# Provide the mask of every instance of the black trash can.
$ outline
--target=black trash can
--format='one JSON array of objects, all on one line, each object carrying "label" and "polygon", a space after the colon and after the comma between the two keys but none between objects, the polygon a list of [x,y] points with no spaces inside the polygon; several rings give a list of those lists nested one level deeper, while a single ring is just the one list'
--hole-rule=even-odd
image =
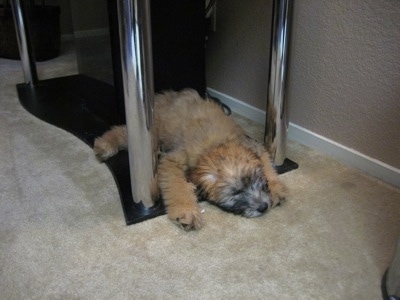
[{"label": "black trash can", "polygon": [[[41,5],[35,5],[34,1],[30,1],[31,4],[27,7],[33,47],[36,61],[45,61],[59,56],[60,50],[60,6],[55,6],[45,5],[43,0]],[[0,57],[11,59],[20,59],[20,57],[12,11],[8,1],[4,1],[3,5],[0,8]]]}]

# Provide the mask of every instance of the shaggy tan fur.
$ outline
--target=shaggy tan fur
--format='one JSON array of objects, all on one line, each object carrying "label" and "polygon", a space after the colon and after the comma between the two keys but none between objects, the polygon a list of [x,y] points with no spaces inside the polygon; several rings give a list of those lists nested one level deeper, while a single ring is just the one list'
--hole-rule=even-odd
[{"label": "shaggy tan fur", "polygon": [[[199,229],[204,225],[198,203],[198,197],[201,197],[225,210],[248,217],[256,217],[278,204],[285,196],[286,188],[280,180],[271,164],[269,155],[264,146],[247,137],[243,129],[230,117],[224,114],[218,104],[208,99],[202,99],[195,90],[184,90],[180,92],[166,92],[155,96],[155,106],[154,135],[163,154],[160,158],[157,174],[160,191],[170,219],[180,224],[186,229]],[[116,126],[95,140],[94,151],[100,160],[104,160],[116,154],[119,150],[127,147],[127,136],[125,126]]]}]

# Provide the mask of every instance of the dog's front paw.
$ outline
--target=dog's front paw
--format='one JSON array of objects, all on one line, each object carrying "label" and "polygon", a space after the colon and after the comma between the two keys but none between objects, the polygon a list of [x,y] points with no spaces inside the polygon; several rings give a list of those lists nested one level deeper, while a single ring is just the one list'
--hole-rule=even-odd
[{"label": "dog's front paw", "polygon": [[113,156],[118,152],[118,148],[116,148],[109,142],[105,139],[101,137],[95,138],[93,150],[98,160],[103,161]]},{"label": "dog's front paw", "polygon": [[271,181],[267,184],[269,185],[269,189],[270,197],[272,201],[272,207],[274,207],[280,204],[286,198],[288,191],[287,187],[281,182],[279,181],[273,180],[275,181]]},{"label": "dog's front paw", "polygon": [[202,228],[204,224],[199,207],[196,205],[197,206],[192,208],[174,207],[175,208],[170,207],[168,210],[168,216],[171,220],[175,222],[182,228],[187,231],[192,230],[190,229],[198,230]]}]

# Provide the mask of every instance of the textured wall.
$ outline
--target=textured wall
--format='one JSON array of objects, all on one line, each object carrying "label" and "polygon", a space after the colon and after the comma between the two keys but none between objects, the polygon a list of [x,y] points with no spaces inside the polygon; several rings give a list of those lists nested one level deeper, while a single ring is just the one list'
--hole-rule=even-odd
[{"label": "textured wall", "polygon": [[292,37],[292,45],[289,90],[290,118],[292,122],[395,167],[400,169],[400,1],[396,0],[305,0],[295,1]]},{"label": "textured wall", "polygon": [[[290,121],[337,142],[400,169],[400,0],[295,0],[294,5],[288,91]],[[217,31],[210,41],[207,64],[207,78],[209,86],[258,108],[265,108],[265,101],[269,44],[270,0],[244,1],[218,0]]]},{"label": "textured wall", "polygon": [[208,39],[206,51],[207,57],[206,67],[207,71],[207,83],[209,87],[243,101],[251,105],[261,109],[265,109],[267,96],[269,61],[269,51],[272,9],[272,0],[253,0],[249,1],[237,0],[217,0],[217,27],[215,33],[211,32]]}]

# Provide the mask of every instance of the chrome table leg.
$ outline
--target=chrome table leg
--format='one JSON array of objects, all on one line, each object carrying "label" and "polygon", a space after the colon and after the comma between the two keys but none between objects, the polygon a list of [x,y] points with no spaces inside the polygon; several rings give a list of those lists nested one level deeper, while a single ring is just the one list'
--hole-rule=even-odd
[{"label": "chrome table leg", "polygon": [[11,4],[14,20],[21,61],[24,75],[25,83],[29,85],[33,85],[37,84],[38,80],[35,58],[34,54],[33,45],[31,41],[31,38],[27,12],[26,1],[20,0],[12,0]]},{"label": "chrome table leg", "polygon": [[127,125],[129,161],[131,180],[132,195],[135,202],[141,202],[147,207],[153,206],[153,200],[151,197],[151,186],[155,177],[156,167],[156,146],[152,136],[152,126],[154,93],[152,67],[151,31],[150,14],[150,5],[148,0],[122,0],[118,2],[118,13],[122,71],[123,90],[125,101],[126,121]]},{"label": "chrome table leg", "polygon": [[270,149],[272,156],[273,163],[277,168],[284,165],[286,158],[286,136],[288,124],[285,96],[286,88],[286,83],[288,64],[288,53],[289,39],[292,0],[274,0],[273,5],[273,15],[271,39],[270,69],[266,115],[264,142]]}]

